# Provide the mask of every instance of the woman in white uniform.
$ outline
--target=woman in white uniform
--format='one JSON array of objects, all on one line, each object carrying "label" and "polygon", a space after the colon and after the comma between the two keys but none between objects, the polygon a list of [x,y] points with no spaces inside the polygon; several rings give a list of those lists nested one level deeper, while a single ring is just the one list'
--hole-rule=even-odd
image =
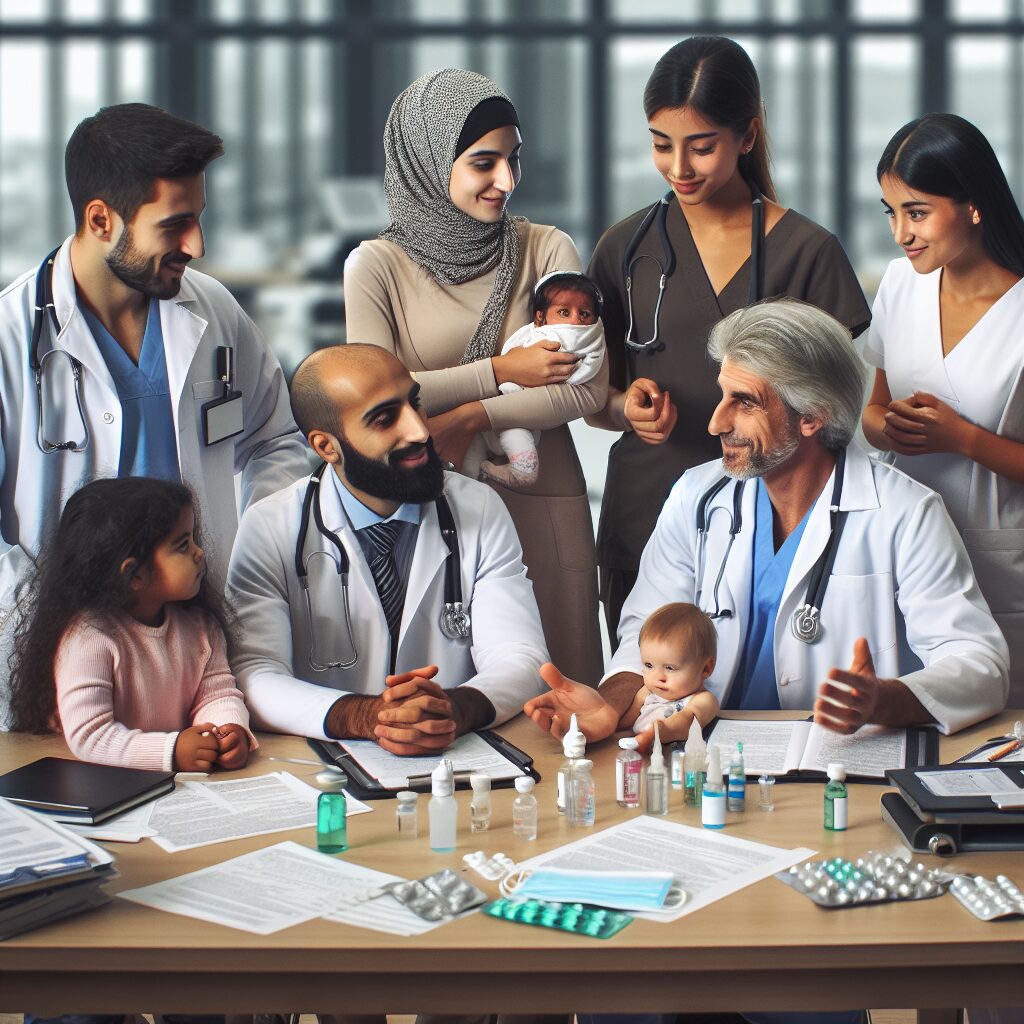
[{"label": "woman in white uniform", "polygon": [[967,546],[982,591],[1009,644],[1012,669],[1009,707],[1024,704],[1024,396],[1021,379],[1024,355],[1024,222],[991,145],[974,125],[953,114],[929,114],[900,128],[885,149],[876,171],[895,239],[906,254],[889,265],[875,299],[864,357],[877,368],[873,390],[862,419],[865,435],[874,446],[894,454],[896,466],[940,493]]}]

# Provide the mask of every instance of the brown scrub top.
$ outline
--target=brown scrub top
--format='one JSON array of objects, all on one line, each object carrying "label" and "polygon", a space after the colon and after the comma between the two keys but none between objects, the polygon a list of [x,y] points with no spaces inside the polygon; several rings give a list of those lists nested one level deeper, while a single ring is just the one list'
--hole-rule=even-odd
[{"label": "brown scrub top", "polygon": [[[678,263],[667,283],[660,315],[659,338],[665,345],[659,352],[634,353],[623,345],[628,321],[622,265],[623,253],[649,208],[641,210],[608,229],[598,243],[588,270],[604,294],[602,317],[605,327],[611,385],[624,391],[632,379],[647,377],[669,392],[679,411],[678,421],[669,439],[661,445],[648,445],[631,432],[625,432],[610,450],[597,542],[598,564],[607,570],[634,572],[669,490],[684,470],[722,456],[719,441],[708,433],[708,423],[719,400],[718,369],[705,351],[709,332],[718,321],[748,303],[749,259],[716,297],[678,202],[671,202],[667,211],[667,230]],[[762,273],[764,297],[785,295],[805,300],[832,314],[856,335],[867,327],[871,314],[858,281],[838,238],[790,208],[765,236]],[[653,260],[643,258],[633,271],[634,339],[647,340],[653,333],[653,314],[657,299],[659,272]],[[634,256],[649,255],[664,263],[661,236],[654,222],[636,248]]]}]

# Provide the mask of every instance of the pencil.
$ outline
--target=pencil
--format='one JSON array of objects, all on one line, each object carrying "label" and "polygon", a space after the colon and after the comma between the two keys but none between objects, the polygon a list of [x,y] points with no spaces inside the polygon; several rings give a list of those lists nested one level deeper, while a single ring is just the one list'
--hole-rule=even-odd
[{"label": "pencil", "polygon": [[1021,744],[1019,740],[1014,739],[988,754],[986,760],[990,762],[996,761],[1004,757],[1017,750]]}]

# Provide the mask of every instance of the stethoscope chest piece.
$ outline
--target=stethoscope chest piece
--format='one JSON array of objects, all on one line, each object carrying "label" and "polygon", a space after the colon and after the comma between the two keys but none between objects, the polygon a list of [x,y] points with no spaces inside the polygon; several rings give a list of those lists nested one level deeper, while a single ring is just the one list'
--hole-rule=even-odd
[{"label": "stethoscope chest piece", "polygon": [[445,638],[451,640],[465,640],[471,637],[471,617],[461,602],[445,602],[440,617],[440,629]]},{"label": "stethoscope chest piece", "polygon": [[820,619],[820,610],[807,603],[797,608],[791,621],[791,631],[796,639],[807,644],[813,644],[819,639],[822,629]]}]

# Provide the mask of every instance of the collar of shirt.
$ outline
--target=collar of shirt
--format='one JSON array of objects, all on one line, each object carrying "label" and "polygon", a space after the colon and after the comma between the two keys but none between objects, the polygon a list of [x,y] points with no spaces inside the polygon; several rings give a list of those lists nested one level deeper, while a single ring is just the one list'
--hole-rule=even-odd
[{"label": "collar of shirt", "polygon": [[353,529],[357,532],[369,526],[388,521],[401,521],[418,527],[421,516],[421,505],[413,503],[404,503],[389,517],[382,517],[359,501],[346,487],[332,467],[328,466],[325,472],[332,480],[345,513]]}]

